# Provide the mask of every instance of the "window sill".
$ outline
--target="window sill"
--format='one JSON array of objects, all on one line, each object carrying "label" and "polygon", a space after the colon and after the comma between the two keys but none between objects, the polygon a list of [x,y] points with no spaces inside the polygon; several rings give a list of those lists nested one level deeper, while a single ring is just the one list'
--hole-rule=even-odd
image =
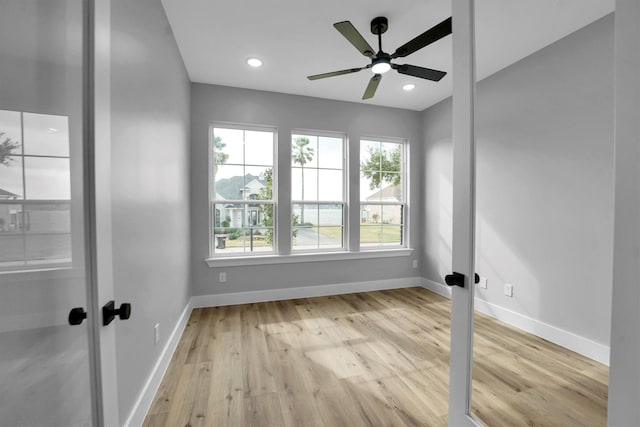
[{"label": "window sill", "polygon": [[70,264],[65,266],[43,266],[36,268],[27,268],[11,270],[4,270],[0,271],[0,277],[4,280],[13,282],[32,281],[73,280],[71,279],[85,278],[85,269],[73,267]]},{"label": "window sill", "polygon": [[413,253],[413,249],[409,248],[401,248],[399,249],[371,250],[366,250],[358,252],[349,252],[345,251],[337,252],[313,253],[296,253],[288,255],[266,255],[235,257],[230,257],[208,258],[204,260],[209,267],[222,267],[245,266],[294,263],[305,262],[347,261],[361,259],[372,259],[381,258],[404,257],[409,256]]}]

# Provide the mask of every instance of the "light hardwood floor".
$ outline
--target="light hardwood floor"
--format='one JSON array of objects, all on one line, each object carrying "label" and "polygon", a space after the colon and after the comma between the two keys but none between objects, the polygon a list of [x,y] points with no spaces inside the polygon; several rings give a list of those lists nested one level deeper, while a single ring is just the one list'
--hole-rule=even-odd
[{"label": "light hardwood floor", "polygon": [[[266,426],[270,427],[442,426],[447,425],[450,301],[420,287],[396,290],[201,309],[194,310],[145,421],[144,426]],[[608,368],[574,353],[482,315],[476,315],[473,412],[488,426],[605,426]]]}]

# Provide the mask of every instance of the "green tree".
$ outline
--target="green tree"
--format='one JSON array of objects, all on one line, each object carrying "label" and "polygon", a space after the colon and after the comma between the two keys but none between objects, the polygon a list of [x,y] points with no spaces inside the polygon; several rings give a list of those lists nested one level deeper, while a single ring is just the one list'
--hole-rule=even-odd
[{"label": "green tree", "polygon": [[13,151],[19,147],[20,143],[12,141],[9,137],[6,137],[4,132],[0,132],[0,140],[2,141],[0,144],[0,164],[5,166],[9,166],[12,160],[10,157],[13,153]]},{"label": "green tree", "polygon": [[218,167],[224,165],[228,159],[229,155],[222,151],[226,146],[226,144],[222,142],[222,138],[218,136],[215,136],[213,141],[214,147],[214,160],[215,158],[214,167],[214,179],[216,175]]},{"label": "green tree", "polygon": [[[314,149],[309,146],[310,142],[308,138],[304,137],[299,137],[294,139],[294,145],[292,148],[292,157],[294,164],[299,164],[301,167],[301,178],[302,182],[301,185],[302,193],[301,195],[303,201],[304,199],[304,165],[312,161],[314,156]],[[304,209],[302,209],[301,216],[302,223],[304,224]]]},{"label": "green tree", "polygon": [[[265,239],[268,244],[273,244],[273,205],[261,205],[262,217],[262,225],[266,227]],[[258,200],[272,200],[273,173],[272,168],[268,168],[264,174],[265,186],[259,191]],[[293,226],[299,225],[299,220],[298,216],[294,214],[293,217]],[[294,229],[293,233],[293,237],[297,237],[297,230]]]},{"label": "green tree", "polygon": [[395,186],[401,185],[401,146],[398,144],[394,149],[387,151],[380,147],[369,147],[368,152],[369,156],[367,160],[361,163],[361,171],[362,175],[370,180],[369,186],[371,190],[380,189],[384,181]]}]

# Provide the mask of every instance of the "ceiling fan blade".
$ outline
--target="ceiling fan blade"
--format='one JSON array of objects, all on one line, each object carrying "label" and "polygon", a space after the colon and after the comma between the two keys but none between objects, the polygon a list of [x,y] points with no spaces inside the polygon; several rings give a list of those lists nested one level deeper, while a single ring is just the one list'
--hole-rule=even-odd
[{"label": "ceiling fan blade", "polygon": [[365,56],[372,57],[375,53],[373,49],[353,25],[352,25],[350,21],[344,21],[333,24],[334,26],[355,48]]},{"label": "ceiling fan blade", "polygon": [[375,74],[370,80],[368,85],[363,95],[362,99],[364,100],[369,99],[373,97],[376,91],[382,76],[381,74]]},{"label": "ceiling fan blade", "polygon": [[402,74],[408,75],[425,79],[435,81],[440,81],[447,73],[443,71],[436,70],[407,64],[399,65],[393,64],[392,67]]},{"label": "ceiling fan blade", "polygon": [[307,78],[310,80],[316,80],[331,77],[357,72],[369,67],[361,67],[359,68],[354,68],[337,71],[320,74],[308,76]]},{"label": "ceiling fan blade", "polygon": [[430,44],[435,42],[444,37],[452,33],[452,18],[450,17],[426,31],[398,48],[392,56],[391,54],[391,58],[405,57]]}]

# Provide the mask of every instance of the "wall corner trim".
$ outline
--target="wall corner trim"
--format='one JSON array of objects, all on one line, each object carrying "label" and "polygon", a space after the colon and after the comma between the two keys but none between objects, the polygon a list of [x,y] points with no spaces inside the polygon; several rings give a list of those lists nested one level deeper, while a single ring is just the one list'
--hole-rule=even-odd
[{"label": "wall corner trim", "polygon": [[131,411],[123,427],[135,427],[142,426],[145,418],[149,410],[174,353],[188,321],[193,307],[191,298],[182,312],[167,342],[154,366]]},{"label": "wall corner trim", "polygon": [[[573,351],[598,362],[609,365],[609,359],[610,347],[571,332],[540,321],[481,299],[475,296],[475,306],[476,310],[491,317],[506,323]],[[423,279],[423,287],[429,290],[451,299],[451,290],[446,286],[440,283],[427,279]]]}]

